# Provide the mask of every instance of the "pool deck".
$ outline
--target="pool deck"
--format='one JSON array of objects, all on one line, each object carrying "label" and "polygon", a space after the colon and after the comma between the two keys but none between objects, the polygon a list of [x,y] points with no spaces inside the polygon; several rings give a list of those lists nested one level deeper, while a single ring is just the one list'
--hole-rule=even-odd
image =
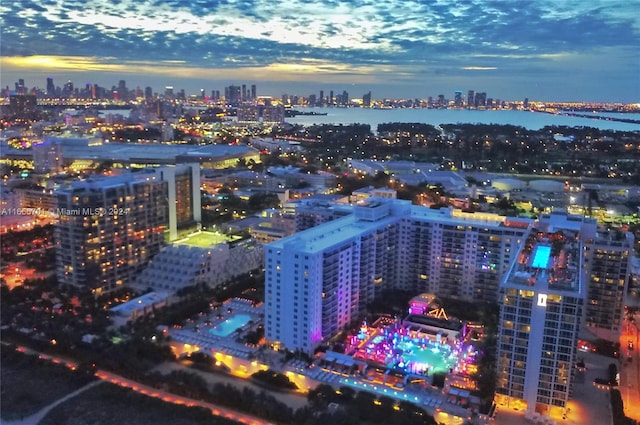
[{"label": "pool deck", "polygon": [[[224,303],[219,311],[215,311],[193,323],[189,323],[182,328],[173,328],[168,331],[174,341],[186,345],[191,349],[208,352],[219,352],[241,358],[246,359],[253,355],[256,349],[237,341],[236,331],[240,328],[240,334],[248,331],[259,325],[264,309],[263,305],[253,307],[250,303],[243,300],[234,299]],[[251,318],[246,323],[224,335],[209,332],[233,315],[247,315]],[[205,324],[210,321],[211,325]],[[222,317],[218,318],[219,313]]]}]

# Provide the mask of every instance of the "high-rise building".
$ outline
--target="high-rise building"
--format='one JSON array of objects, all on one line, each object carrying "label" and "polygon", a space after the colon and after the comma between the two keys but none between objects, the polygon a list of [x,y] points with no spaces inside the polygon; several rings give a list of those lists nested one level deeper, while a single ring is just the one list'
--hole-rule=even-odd
[{"label": "high-rise building", "polygon": [[471,108],[475,106],[475,94],[473,90],[469,90],[467,96],[467,108]]},{"label": "high-rise building", "polygon": [[480,108],[481,109],[485,107],[486,105],[486,93],[484,92],[477,92],[474,99],[474,104],[476,108]]},{"label": "high-rise building", "polygon": [[102,293],[130,283],[164,244],[166,239],[175,240],[178,236],[178,229],[187,226],[195,226],[201,219],[200,177],[198,164],[182,164],[149,169],[113,177],[105,177],[76,182],[56,192],[57,208],[59,219],[56,229],[57,248],[56,255],[58,281],[89,289],[96,293]]},{"label": "high-rise building", "polygon": [[118,88],[117,89],[119,97],[119,100],[123,100],[124,101],[129,100],[129,96],[128,89],[126,85],[126,81],[124,80],[119,80]]},{"label": "high-rise building", "polygon": [[46,140],[42,143],[32,145],[32,149],[34,164],[34,171],[37,173],[56,173],[62,170],[63,163],[62,144],[58,141]]},{"label": "high-rise building", "polygon": [[598,227],[597,220],[559,213],[544,214],[524,241],[517,258],[501,286],[500,295],[501,309],[499,327],[497,373],[497,398],[515,408],[559,417],[566,413],[567,402],[571,397],[576,359],[578,333],[582,324],[598,335],[614,341],[618,340],[622,318],[623,300],[629,275],[630,253],[634,236],[617,231],[613,232]]},{"label": "high-rise building", "polygon": [[251,87],[251,100],[254,101],[257,99],[257,89],[255,84],[252,84]]},{"label": "high-rise building", "polygon": [[[311,351],[322,342],[335,335],[344,325],[357,318],[381,290],[398,288],[471,300],[496,300],[500,281],[513,259],[531,220],[509,219],[495,215],[480,216],[447,209],[437,210],[412,205],[407,201],[370,198],[354,208],[353,213],[269,244],[266,248],[266,338],[293,350]],[[323,215],[321,220],[334,218]]]},{"label": "high-rise building", "polygon": [[634,239],[632,233],[623,233],[618,230],[598,229],[599,230],[586,238],[584,242],[584,266],[586,271],[587,285],[587,302],[585,308],[585,324],[593,333],[602,338],[612,341],[618,341],[620,335],[624,308],[624,300],[630,278]]},{"label": "high-rise building", "polygon": [[274,106],[271,105],[267,106],[261,107],[260,115],[261,113],[261,122],[271,124],[280,124],[284,122],[285,116],[285,111],[283,105]]},{"label": "high-rise building", "polygon": [[53,79],[53,78],[48,77],[46,80],[47,83],[46,88],[47,97],[51,97],[49,98],[55,97],[55,87]]},{"label": "high-rise building", "polygon": [[232,85],[225,88],[225,100],[228,105],[237,106],[241,100],[241,87],[239,86]]},{"label": "high-rise building", "polygon": [[24,79],[19,79],[18,82],[15,83],[15,90],[16,94],[21,95],[25,95],[27,92],[27,88],[26,88]]},{"label": "high-rise building", "polygon": [[284,122],[285,115],[284,114],[284,106],[280,105],[276,106],[268,105],[246,105],[238,107],[237,112],[237,121],[240,123],[266,123],[271,124]]},{"label": "high-rise building", "polygon": [[192,227],[195,223],[199,223],[201,219],[200,170],[199,164],[195,163],[179,164],[173,166],[166,166],[145,170],[146,173],[152,173],[155,177],[168,184],[167,189],[167,193],[168,209],[167,218],[168,240],[176,240],[178,237],[178,229],[186,227]]},{"label": "high-rise building", "polygon": [[369,90],[369,92],[363,95],[363,107],[370,107],[371,105],[371,93]]},{"label": "high-rise building", "polygon": [[349,100],[350,101],[348,92],[345,90],[343,90],[343,92],[341,96],[340,95],[340,100],[339,104],[343,105],[345,106],[349,104]]},{"label": "high-rise building", "polygon": [[459,107],[458,108],[463,106],[462,92],[460,91],[455,91],[454,96],[454,103],[455,107]]},{"label": "high-rise building", "polygon": [[542,414],[560,416],[566,412],[567,402],[571,396],[576,360],[578,334],[582,318],[586,291],[582,265],[583,231],[589,232],[592,223],[575,219],[567,220],[567,216],[549,216],[528,234],[515,261],[501,286],[500,295],[500,313],[497,362],[497,398],[511,407]]},{"label": "high-rise building", "polygon": [[85,288],[95,294],[111,291],[122,285],[130,284],[137,273],[141,271],[164,244],[167,221],[167,183],[144,173],[130,173],[124,175],[76,182],[56,193],[59,219],[55,232],[57,244],[56,251],[57,275],[59,282]]},{"label": "high-rise building", "polygon": [[153,91],[151,87],[150,86],[146,86],[148,87],[145,87],[144,97],[147,99],[151,99],[153,96]]}]

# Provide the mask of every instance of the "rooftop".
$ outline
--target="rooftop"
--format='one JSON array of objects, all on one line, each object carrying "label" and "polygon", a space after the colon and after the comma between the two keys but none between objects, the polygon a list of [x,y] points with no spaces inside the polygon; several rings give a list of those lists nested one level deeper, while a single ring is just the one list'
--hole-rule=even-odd
[{"label": "rooftop", "polygon": [[581,292],[580,253],[580,235],[578,231],[573,229],[559,229],[551,233],[542,231],[538,229],[532,229],[527,238],[523,243],[522,248],[504,282],[508,286],[534,287],[539,290],[551,290],[575,292]]},{"label": "rooftop", "polygon": [[[62,155],[65,160],[81,159],[98,160],[109,160],[127,162],[144,162],[155,161],[159,163],[172,163],[190,161],[196,162],[218,160],[246,155],[257,151],[251,147],[239,145],[209,145],[197,146],[184,144],[126,143],[108,143],[90,146],[86,144],[74,143],[66,143],[62,140]],[[32,156],[32,151],[19,150],[3,146],[3,154],[7,156]]]},{"label": "rooftop", "polygon": [[112,308],[109,310],[117,314],[128,317],[134,312],[141,309],[152,306],[158,303],[163,302],[171,295],[167,292],[150,292],[148,293]]},{"label": "rooftop", "polygon": [[58,192],[72,192],[96,190],[102,190],[107,188],[116,187],[133,183],[139,183],[151,181],[160,181],[152,170],[142,170],[137,172],[129,172],[114,176],[92,176],[82,180],[74,181],[67,185],[60,188]]}]

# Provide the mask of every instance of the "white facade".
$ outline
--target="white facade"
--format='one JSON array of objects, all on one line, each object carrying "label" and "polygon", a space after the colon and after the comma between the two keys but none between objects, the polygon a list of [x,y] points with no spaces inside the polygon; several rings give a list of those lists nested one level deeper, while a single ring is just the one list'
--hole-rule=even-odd
[{"label": "white facade", "polygon": [[200,182],[200,167],[198,163],[192,163],[188,164],[180,164],[173,166],[166,166],[145,170],[145,172],[151,172],[167,183],[167,195],[169,208],[168,213],[168,222],[169,240],[175,240],[179,237],[177,230],[180,225],[190,222],[201,222],[201,213],[202,209],[201,205]]},{"label": "white facade", "polygon": [[266,336],[268,340],[279,343],[292,350],[300,349],[309,353],[322,342],[336,335],[342,328],[358,318],[366,306],[383,289],[399,288],[471,300],[496,300],[500,279],[515,255],[530,222],[526,220],[509,220],[496,215],[454,213],[451,209],[434,210],[412,205],[407,201],[372,198],[354,208],[353,213],[266,245]]},{"label": "white facade", "polygon": [[151,288],[155,290],[175,292],[182,289],[196,285],[203,284],[212,287],[225,283],[235,277],[262,267],[264,255],[261,245],[252,240],[246,240],[230,243],[222,243],[205,248],[193,246],[177,244],[164,247],[153,259],[147,267],[136,280],[135,286],[142,289]]}]

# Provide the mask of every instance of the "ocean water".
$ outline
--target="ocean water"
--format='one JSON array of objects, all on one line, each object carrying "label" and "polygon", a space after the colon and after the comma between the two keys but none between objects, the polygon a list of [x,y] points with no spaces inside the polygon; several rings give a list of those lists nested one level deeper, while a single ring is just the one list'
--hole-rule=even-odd
[{"label": "ocean water", "polygon": [[[608,130],[631,131],[640,131],[640,124],[558,115],[527,111],[497,110],[464,110],[442,109],[411,109],[407,108],[389,109],[349,108],[311,108],[295,107],[294,109],[307,112],[325,113],[328,115],[302,115],[286,118],[285,121],[292,124],[310,125],[317,124],[341,124],[345,125],[354,123],[369,124],[374,133],[377,129],[378,124],[393,122],[410,122],[430,124],[436,126],[443,124],[467,123],[494,124],[509,124],[523,127],[532,130],[537,130],[548,125],[563,125],[573,127],[583,126]],[[640,119],[640,113],[619,114],[592,114],[594,115],[611,116],[619,118]],[[585,115],[589,113],[577,112]]]}]

